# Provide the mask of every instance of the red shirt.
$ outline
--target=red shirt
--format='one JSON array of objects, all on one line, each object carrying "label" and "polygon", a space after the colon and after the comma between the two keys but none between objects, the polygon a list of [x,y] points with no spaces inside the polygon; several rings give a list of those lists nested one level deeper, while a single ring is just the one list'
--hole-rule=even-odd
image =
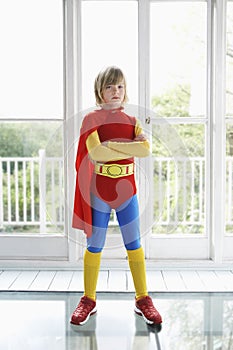
[{"label": "red shirt", "polygon": [[[84,118],[81,129],[76,160],[76,169],[77,173],[76,180],[76,186],[74,200],[73,222],[72,227],[84,230],[88,237],[92,235],[92,219],[90,193],[92,192],[100,198],[110,204],[112,208],[116,208],[136,193],[136,188],[134,174],[119,178],[112,178],[94,174],[94,165],[89,156],[86,142],[88,138],[92,133],[97,131],[99,136],[100,142],[109,141],[130,141],[134,140],[136,133],[136,118],[126,115],[121,108],[116,110],[97,110],[90,113]],[[115,160],[106,163],[128,164],[133,163],[133,157],[117,161]]]},{"label": "red shirt", "polygon": [[[116,208],[136,193],[136,187],[134,174],[118,178],[112,178],[97,174],[93,174],[91,185],[91,192],[109,204],[112,208]],[[109,141],[128,142],[134,140],[135,136],[135,132],[136,118],[129,116],[120,110],[113,111],[103,110],[94,112],[95,113],[104,115],[101,125],[97,129],[100,140],[100,142]],[[106,164],[130,164],[134,162],[133,157],[121,160],[115,160],[104,163]]]}]

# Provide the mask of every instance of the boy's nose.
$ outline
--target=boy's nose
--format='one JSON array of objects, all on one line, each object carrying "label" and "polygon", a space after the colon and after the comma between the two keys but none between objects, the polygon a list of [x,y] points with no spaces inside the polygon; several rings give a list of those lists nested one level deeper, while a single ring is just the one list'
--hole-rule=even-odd
[{"label": "boy's nose", "polygon": [[118,86],[113,86],[113,91],[116,92],[118,91]]}]

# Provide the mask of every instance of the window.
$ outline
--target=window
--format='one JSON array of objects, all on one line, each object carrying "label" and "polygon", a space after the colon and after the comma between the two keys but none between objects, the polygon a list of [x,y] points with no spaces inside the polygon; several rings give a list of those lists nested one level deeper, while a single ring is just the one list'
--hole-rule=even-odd
[{"label": "window", "polygon": [[0,118],[6,118],[23,119],[27,118],[38,119],[50,119],[63,118],[63,25],[62,0],[52,0],[48,1],[44,0],[11,0],[6,2],[1,2],[0,21],[1,58],[0,73],[1,78],[0,85],[1,106],[0,113]]},{"label": "window", "polygon": [[138,6],[137,1],[82,1],[82,27],[81,31],[82,35],[82,94],[83,110],[95,106],[94,89],[94,80],[99,71],[108,66],[113,65],[120,66],[127,76],[127,88],[129,92],[129,104],[138,104],[138,23],[137,18]]},{"label": "window", "polygon": [[[206,234],[205,223],[205,212],[206,190],[205,186],[206,166],[205,150],[206,146],[206,97],[207,29],[207,7],[205,2],[170,1],[166,2],[151,2],[150,25],[150,58],[151,62],[150,69],[150,96],[151,108],[154,112],[153,127],[154,182],[155,186],[154,193],[154,218],[153,233],[175,233]],[[158,125],[158,120],[162,118],[168,121]]]},{"label": "window", "polygon": [[232,235],[233,235],[233,175],[232,177],[233,171],[233,2],[228,0],[227,7],[226,35],[226,124],[227,122],[226,131],[226,233]]},{"label": "window", "polygon": [[6,233],[18,232],[29,233],[64,232],[63,175],[63,121],[64,117],[63,108],[63,12],[62,1],[53,0],[49,1],[27,0],[18,1],[13,0],[0,3],[0,36],[1,40],[0,91],[1,100],[0,119],[0,209],[0,231]]},{"label": "window", "polygon": [[[152,156],[137,162],[137,178],[141,204],[142,240],[147,258],[166,259],[212,259],[216,262],[232,259],[233,217],[233,159],[233,53],[233,1],[195,0],[147,0],[143,1],[131,0],[79,0],[75,1],[53,0],[10,0],[0,3],[0,37],[1,41],[0,92],[0,256],[9,257],[35,258],[46,257],[74,261],[83,254],[85,236],[71,229],[71,221],[75,180],[75,164],[76,148],[81,120],[86,111],[95,108],[94,89],[94,79],[100,70],[109,65],[119,65],[126,74],[129,99],[129,113],[139,117],[146,132],[151,138]],[[114,226],[107,238],[107,248],[123,248],[106,250],[106,258],[125,258],[125,253],[120,233]],[[13,241],[15,251],[11,251]],[[38,238],[44,240],[38,244]],[[70,239],[65,234],[69,231]]]}]

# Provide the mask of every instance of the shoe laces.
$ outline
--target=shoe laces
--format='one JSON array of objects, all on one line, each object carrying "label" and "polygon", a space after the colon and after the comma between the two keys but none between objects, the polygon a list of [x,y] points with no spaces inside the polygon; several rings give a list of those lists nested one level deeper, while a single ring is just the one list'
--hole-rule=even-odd
[{"label": "shoe laces", "polygon": [[78,305],[73,314],[76,316],[83,314],[89,313],[94,307],[95,302],[89,298],[85,296],[83,296],[80,301]]},{"label": "shoe laces", "polygon": [[158,314],[158,312],[154,306],[152,301],[150,297],[148,296],[147,296],[143,298],[138,300],[137,302],[140,308],[143,312],[149,312],[151,314]]}]

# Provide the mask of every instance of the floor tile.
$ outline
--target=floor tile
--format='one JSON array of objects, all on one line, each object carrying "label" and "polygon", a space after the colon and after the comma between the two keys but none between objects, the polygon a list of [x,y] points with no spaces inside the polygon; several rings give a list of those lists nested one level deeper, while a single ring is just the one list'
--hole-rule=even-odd
[{"label": "floor tile", "polygon": [[155,328],[147,326],[141,317],[134,313],[134,293],[98,293],[97,300],[97,314],[91,317],[87,324],[83,326],[74,326],[69,323],[70,317],[80,298],[82,293],[24,292],[0,292],[0,350],[42,350],[46,349],[57,350],[155,350],[202,350],[233,349],[233,337],[232,333],[233,317],[233,293],[152,293],[151,295],[157,308],[163,316],[163,324],[160,332]]}]

